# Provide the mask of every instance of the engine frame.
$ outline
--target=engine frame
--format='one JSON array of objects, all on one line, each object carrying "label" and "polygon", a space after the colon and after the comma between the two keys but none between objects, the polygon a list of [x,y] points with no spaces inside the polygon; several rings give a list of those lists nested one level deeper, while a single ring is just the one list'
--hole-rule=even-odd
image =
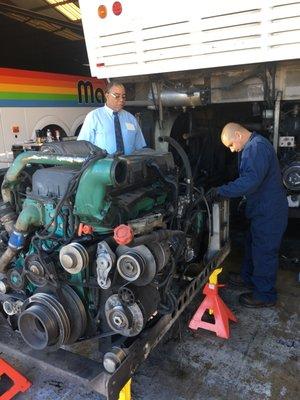
[{"label": "engine frame", "polygon": [[212,223],[213,228],[210,244],[208,251],[209,259],[204,264],[200,273],[191,280],[179,297],[177,309],[173,313],[162,316],[153,326],[146,328],[135,338],[130,346],[125,349],[126,355],[116,370],[111,374],[104,370],[103,364],[81,354],[75,354],[69,350],[61,349],[48,353],[40,352],[24,346],[19,333],[15,332],[6,324],[0,324],[0,350],[21,358],[29,358],[34,362],[60,372],[66,377],[70,376],[74,377],[80,382],[106,397],[107,400],[117,400],[121,390],[127,382],[134,374],[138,368],[173,325],[208,280],[211,272],[222,263],[230,251],[229,230],[229,203],[227,199],[213,204]]},{"label": "engine frame", "polygon": [[[180,182],[171,154],[150,151],[126,157],[108,157],[101,149],[86,159],[81,157],[80,150],[85,145],[77,144],[77,156],[70,156],[70,147],[63,145],[51,149],[51,154],[30,152],[20,154],[7,172],[2,185],[1,222],[5,229],[3,237],[7,246],[0,258],[1,298],[5,325],[0,324],[0,347],[20,357],[27,357],[80,379],[109,400],[117,399],[120,391],[142,362],[172,326],[208,279],[211,271],[218,267],[230,251],[229,232],[229,201],[225,199],[214,203],[208,202],[203,189],[194,187],[189,160],[177,142],[167,139],[179,153],[184,163],[186,179]],[[26,190],[26,197],[19,208],[15,207],[13,187],[21,193],[16,184],[22,182],[21,173],[28,163],[60,166],[32,173],[32,190]],[[74,344],[92,342],[97,341],[99,348],[99,362],[85,356],[86,347],[77,348],[80,354],[72,353]],[[78,166],[85,163],[78,172],[64,168],[74,164]],[[84,238],[80,236],[84,226],[89,228]],[[71,195],[74,206],[69,210]],[[52,201],[57,203],[54,211]],[[24,346],[21,337],[29,346]],[[71,213],[78,219],[70,218]]]}]

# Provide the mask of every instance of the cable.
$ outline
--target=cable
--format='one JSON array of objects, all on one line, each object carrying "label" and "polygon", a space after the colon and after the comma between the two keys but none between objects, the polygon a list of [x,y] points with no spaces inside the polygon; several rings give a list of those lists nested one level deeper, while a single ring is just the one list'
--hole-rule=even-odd
[{"label": "cable", "polygon": [[[162,180],[168,185],[172,187],[173,194],[174,200],[173,198],[174,208],[173,214],[177,216],[178,208],[178,183],[169,177],[163,174],[158,164],[152,160],[148,160],[150,161],[147,164],[147,166],[153,168],[157,173]],[[172,224],[170,224],[171,229],[172,228]]]},{"label": "cable", "polygon": [[48,224],[44,227],[43,231],[47,231],[51,226],[54,221],[54,229],[52,229],[50,233],[44,235],[37,232],[36,235],[39,239],[44,239],[42,240],[48,239],[54,234],[57,228],[57,219],[59,212],[60,212],[65,201],[71,197],[76,189],[82,175],[85,171],[91,164],[99,159],[102,159],[106,157],[106,154],[101,153],[96,155],[92,154],[92,156],[86,159],[78,173],[74,175],[71,179],[69,183],[66,191],[63,197],[59,201],[55,209],[53,217],[50,220]]},{"label": "cable", "polygon": [[164,136],[163,137],[159,137],[159,141],[164,142],[168,142],[177,151],[183,162],[186,173],[187,193],[188,198],[191,199],[192,193],[193,181],[193,177],[191,167],[188,156],[180,144],[174,139],[170,137]]}]

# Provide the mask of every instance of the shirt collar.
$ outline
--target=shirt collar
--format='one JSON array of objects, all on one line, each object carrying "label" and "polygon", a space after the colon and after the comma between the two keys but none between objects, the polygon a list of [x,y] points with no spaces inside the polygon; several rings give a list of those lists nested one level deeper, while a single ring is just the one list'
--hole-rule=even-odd
[{"label": "shirt collar", "polygon": [[250,142],[257,134],[256,130],[255,132],[254,130],[251,134],[250,138],[249,139]]},{"label": "shirt collar", "polygon": [[[109,107],[105,104],[104,107],[107,113],[111,116],[113,116],[113,112],[115,112]],[[122,108],[120,111],[118,111],[119,116],[123,111],[123,110]]]},{"label": "shirt collar", "polygon": [[113,116],[113,110],[105,104],[104,107],[107,113],[111,116]]},{"label": "shirt collar", "polygon": [[246,143],[242,150],[238,154],[238,159],[240,159],[241,155],[240,153],[241,153],[245,150],[246,146],[247,148],[248,146],[252,140],[257,134],[255,131],[253,131],[250,136],[248,141]]}]

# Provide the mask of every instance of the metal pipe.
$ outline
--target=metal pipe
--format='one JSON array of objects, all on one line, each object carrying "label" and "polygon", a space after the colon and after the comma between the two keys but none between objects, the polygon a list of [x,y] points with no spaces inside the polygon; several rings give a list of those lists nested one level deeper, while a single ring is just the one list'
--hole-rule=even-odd
[{"label": "metal pipe", "polygon": [[124,108],[132,106],[133,107],[154,107],[154,105],[153,101],[147,100],[134,100],[130,101],[126,101],[126,107]]},{"label": "metal pipe", "polygon": [[36,206],[32,204],[26,204],[20,213],[16,222],[15,227],[16,230],[22,232],[26,232],[26,234],[28,230],[32,225],[37,226],[41,226],[42,224],[42,219],[41,214]]},{"label": "metal pipe", "polygon": [[[200,106],[201,104],[200,94],[199,90],[189,94],[187,88],[181,88],[177,90],[175,89],[165,89],[161,90],[156,86],[152,96],[149,95],[149,99],[153,99],[152,101],[156,101],[159,105],[159,101],[161,102],[162,106],[167,107],[193,107]],[[154,95],[154,99],[153,98]]]},{"label": "metal pipe", "polygon": [[74,167],[82,165],[86,158],[87,157],[78,157],[44,154],[41,152],[28,151],[20,154],[17,157],[9,168],[4,177],[1,189],[2,197],[4,202],[12,203],[11,189],[17,181],[20,174],[27,164],[34,164],[57,165],[70,166]]},{"label": "metal pipe", "polygon": [[38,226],[42,225],[42,220],[41,215],[38,209],[35,205],[31,204],[26,204],[23,209],[19,215],[14,228],[14,231],[11,232],[9,242],[7,248],[0,258],[0,273],[5,273],[10,263],[17,254],[22,248],[29,228],[33,225]]},{"label": "metal pipe", "polygon": [[282,91],[278,91],[276,98],[275,104],[274,117],[274,127],[273,142],[273,146],[276,153],[277,155],[278,148],[279,136],[279,132],[280,112],[280,108],[282,96]]},{"label": "metal pipe", "polygon": [[163,123],[164,119],[163,112],[163,107],[161,94],[162,92],[162,83],[160,82],[156,84],[157,89],[158,105],[159,117],[160,125],[163,129]]}]

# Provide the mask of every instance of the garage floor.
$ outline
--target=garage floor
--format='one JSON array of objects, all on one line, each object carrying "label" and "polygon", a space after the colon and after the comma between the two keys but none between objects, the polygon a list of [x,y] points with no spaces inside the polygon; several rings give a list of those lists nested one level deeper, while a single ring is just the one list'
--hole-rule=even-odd
[{"label": "garage floor", "polygon": [[[204,400],[241,399],[245,400],[282,399],[299,399],[300,388],[299,369],[299,311],[300,285],[297,281],[299,269],[284,269],[280,268],[278,281],[279,301],[275,308],[256,310],[242,308],[238,303],[237,298],[242,291],[228,287],[221,290],[221,296],[239,319],[237,323],[231,323],[231,337],[227,340],[216,337],[214,333],[203,330],[191,333],[187,328],[187,324],[200,301],[200,298],[192,304],[184,315],[164,340],[152,353],[133,378],[132,393],[133,400]],[[81,400],[85,399],[94,400],[103,398],[94,392],[79,385],[73,378],[67,379],[49,369],[41,369],[27,360],[18,360],[10,354],[4,351],[0,355],[16,367],[33,382],[33,386],[24,394],[19,394],[16,399],[52,400],[63,399]],[[241,234],[234,234],[233,249],[223,266],[222,280],[226,280],[226,270],[238,270],[242,255]],[[282,250],[291,254],[299,245],[299,239],[296,235],[299,229],[292,227],[289,231]]]}]

